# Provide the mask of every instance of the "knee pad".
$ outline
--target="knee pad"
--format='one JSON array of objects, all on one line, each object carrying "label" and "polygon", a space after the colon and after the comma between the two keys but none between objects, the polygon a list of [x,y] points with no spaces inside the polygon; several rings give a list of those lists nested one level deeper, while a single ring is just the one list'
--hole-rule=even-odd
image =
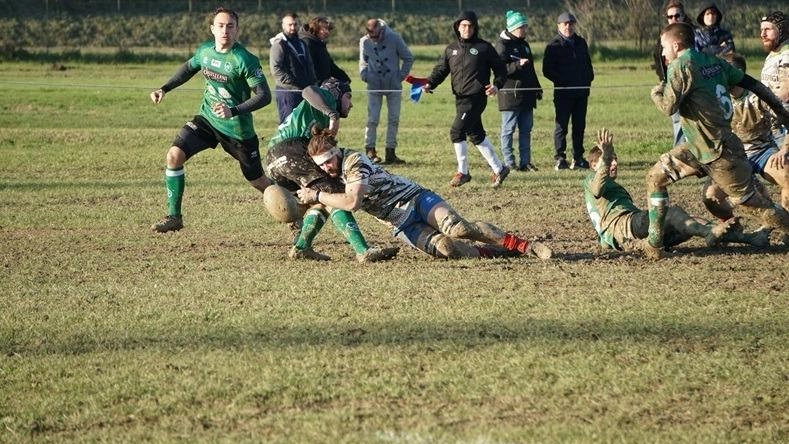
[{"label": "knee pad", "polygon": [[439,228],[440,232],[450,237],[459,239],[468,238],[474,238],[478,233],[478,228],[464,219],[454,211],[450,211],[448,215],[443,220],[439,222]]},{"label": "knee pad", "polygon": [[462,258],[479,257],[479,251],[473,246],[465,242],[455,239],[443,234],[437,234],[430,239],[427,252],[432,255],[441,258],[455,259]]}]

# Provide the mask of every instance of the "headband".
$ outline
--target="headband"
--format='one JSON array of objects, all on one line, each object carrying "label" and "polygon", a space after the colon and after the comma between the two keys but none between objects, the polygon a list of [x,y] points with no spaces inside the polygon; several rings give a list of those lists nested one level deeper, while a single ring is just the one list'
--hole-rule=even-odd
[{"label": "headband", "polygon": [[333,147],[327,151],[316,155],[312,156],[312,160],[318,165],[321,165],[325,163],[335,156],[339,156],[341,154],[339,149],[337,147]]}]

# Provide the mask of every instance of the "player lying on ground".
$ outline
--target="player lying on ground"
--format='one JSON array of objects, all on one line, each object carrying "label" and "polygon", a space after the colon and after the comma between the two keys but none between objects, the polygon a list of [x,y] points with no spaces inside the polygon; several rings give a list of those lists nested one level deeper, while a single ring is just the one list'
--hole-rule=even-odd
[{"label": "player lying on ground", "polygon": [[537,242],[530,242],[511,233],[507,233],[492,224],[481,222],[470,222],[463,218],[445,201],[438,195],[405,177],[391,174],[363,154],[346,148],[339,148],[331,132],[326,131],[311,138],[308,153],[316,164],[331,177],[340,179],[345,185],[344,193],[330,193],[302,187],[297,193],[302,203],[321,203],[329,207],[353,211],[361,209],[394,228],[394,235],[418,250],[439,258],[467,258],[513,256],[528,254],[547,260],[552,254],[550,248]]},{"label": "player lying on ground", "polygon": [[[618,171],[618,160],[614,150],[612,133],[604,128],[598,132],[598,143],[589,153],[588,160],[593,171],[583,181],[585,205],[603,247],[622,250],[628,241],[646,239],[648,235],[649,218],[648,211],[639,209],[633,202],[631,196],[623,186],[616,182]],[[707,221],[689,216],[682,208],[675,205],[668,207],[666,219],[664,242],[665,248],[677,245],[695,236],[705,238],[707,245],[711,246],[723,242],[738,242],[761,246],[766,246],[769,242],[769,237],[765,233],[749,234],[731,230],[735,219],[716,225],[710,226]]]}]

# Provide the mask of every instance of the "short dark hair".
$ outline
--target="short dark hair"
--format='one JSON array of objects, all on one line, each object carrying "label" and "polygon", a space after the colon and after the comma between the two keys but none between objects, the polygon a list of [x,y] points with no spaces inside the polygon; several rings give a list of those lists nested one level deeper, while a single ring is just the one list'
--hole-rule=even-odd
[{"label": "short dark hair", "polygon": [[672,23],[665,27],[661,33],[661,36],[667,36],[678,42],[683,49],[692,48],[694,47],[694,32],[693,27],[685,23]]},{"label": "short dark hair", "polygon": [[217,15],[221,13],[225,13],[231,16],[234,20],[237,26],[239,23],[239,17],[237,13],[235,11],[225,7],[217,7],[213,12],[211,16],[211,23],[213,23],[213,21]]},{"label": "short dark hair", "polygon": [[668,0],[665,4],[663,10],[666,11],[671,8],[676,8],[680,9],[684,14],[685,11],[684,4],[679,0]]},{"label": "short dark hair", "polygon": [[594,146],[589,152],[587,156],[589,163],[592,164],[596,163],[600,158],[602,154],[602,151],[600,147],[596,146]]}]

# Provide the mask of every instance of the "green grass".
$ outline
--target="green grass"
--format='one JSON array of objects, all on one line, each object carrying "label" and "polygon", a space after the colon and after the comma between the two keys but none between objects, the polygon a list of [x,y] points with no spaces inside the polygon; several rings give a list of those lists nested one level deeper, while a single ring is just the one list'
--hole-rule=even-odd
[{"label": "green grass", "polygon": [[[334,229],[326,227],[315,246],[335,258],[329,263],[289,262],[288,231],[265,213],[260,195],[245,183],[235,162],[220,150],[204,152],[188,162],[184,230],[166,235],[151,234],[147,227],[167,210],[162,177],[164,154],[178,128],[197,110],[202,86],[198,79],[168,95],[160,106],[152,106],[147,94],[169,77],[178,65],[67,65],[67,71],[53,71],[47,64],[5,63],[0,66],[0,190],[0,442],[184,441],[189,442],[784,442],[788,439],[787,348],[786,248],[778,245],[762,251],[740,246],[706,250],[701,241],[690,241],[661,262],[646,261],[637,253],[600,252],[582,204],[581,173],[552,171],[552,110],[550,84],[543,80],[547,95],[537,110],[533,140],[538,173],[514,173],[498,191],[488,187],[488,170],[475,150],[471,152],[473,182],[457,190],[446,187],[455,165],[447,130],[455,113],[447,82],[417,105],[404,103],[398,152],[410,164],[393,169],[439,192],[466,217],[492,222],[550,244],[556,252],[556,259],[435,260],[404,248],[396,261],[360,266]],[[644,172],[670,144],[671,123],[648,100],[654,77],[646,60],[599,63],[588,116],[587,150],[598,127],[614,130],[622,180],[638,202],[645,203]],[[354,148],[362,145],[367,105],[362,82],[355,80],[355,109],[341,127],[341,142]],[[701,216],[700,180],[690,179],[671,186],[672,201]],[[363,230],[374,244],[399,245],[386,228],[365,214],[357,215]],[[275,105],[255,113],[258,134],[266,139],[274,131]],[[486,128],[498,147],[499,114],[493,100],[485,114]],[[431,63],[420,61],[414,73],[427,74]],[[759,59],[753,59],[750,72],[759,72]]]}]

